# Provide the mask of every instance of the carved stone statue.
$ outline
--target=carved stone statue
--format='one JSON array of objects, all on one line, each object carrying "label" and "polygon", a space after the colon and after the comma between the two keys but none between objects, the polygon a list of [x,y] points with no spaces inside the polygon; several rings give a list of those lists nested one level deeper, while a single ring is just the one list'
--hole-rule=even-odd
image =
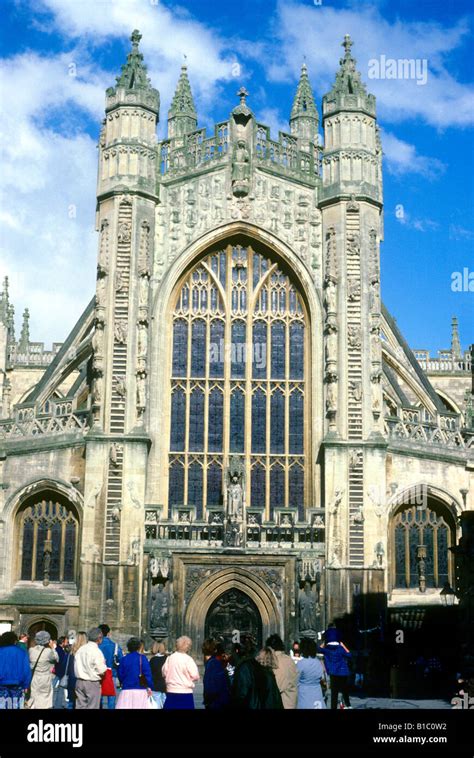
[{"label": "carved stone statue", "polygon": [[235,147],[234,151],[232,169],[232,183],[234,196],[242,196],[248,194],[249,189],[250,171],[250,154],[247,148],[247,142],[243,139],[239,139]]},{"label": "carved stone statue", "polygon": [[104,274],[108,273],[109,255],[109,236],[108,229],[109,223],[105,218],[101,224],[101,229],[100,244],[98,260],[98,272]]},{"label": "carved stone statue", "polygon": [[233,473],[230,478],[230,482],[227,489],[227,506],[226,513],[228,518],[232,519],[234,518],[241,519],[243,516],[244,494],[242,484],[239,476],[237,473]]},{"label": "carved stone statue", "polygon": [[164,589],[163,584],[158,584],[157,590],[153,600],[150,623],[152,629],[167,629],[169,606],[167,593]]},{"label": "carved stone statue", "polygon": [[299,607],[299,625],[300,633],[308,631],[315,631],[318,623],[317,618],[317,608],[316,599],[311,586],[311,582],[305,582],[304,588],[300,593],[298,605]]}]

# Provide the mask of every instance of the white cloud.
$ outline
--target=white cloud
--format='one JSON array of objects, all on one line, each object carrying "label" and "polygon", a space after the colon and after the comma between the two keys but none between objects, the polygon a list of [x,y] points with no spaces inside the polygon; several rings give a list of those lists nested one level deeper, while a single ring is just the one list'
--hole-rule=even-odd
[{"label": "white cloud", "polygon": [[105,89],[114,84],[118,71],[104,72],[93,60],[94,47],[114,38],[126,40],[134,28],[142,29],[143,39],[141,45],[153,84],[159,88],[162,100],[161,115],[163,133],[167,110],[177,81],[185,52],[191,80],[201,114],[218,94],[219,80],[232,77],[235,54],[225,57],[223,44],[213,32],[180,11],[175,13],[149,0],[43,0],[34,10],[50,10],[54,15],[54,22],[35,19],[35,25],[45,32],[59,30],[63,35],[63,46],[71,51],[48,56],[26,53],[0,61],[0,87],[4,106],[0,128],[0,138],[3,148],[1,183],[3,231],[0,240],[0,276],[9,275],[11,300],[16,306],[18,330],[22,309],[29,307],[31,314],[31,339],[48,342],[63,340],[94,293],[95,285],[96,234],[94,229],[97,162],[96,141],[86,132],[91,120],[97,124],[97,138],[104,109]]},{"label": "white cloud", "polygon": [[398,138],[392,133],[382,130],[381,136],[384,159],[388,171],[394,175],[399,175],[409,173],[414,173],[422,175],[429,179],[435,179],[442,175],[446,169],[446,165],[438,159],[421,155],[418,154],[415,146]]},{"label": "white cloud", "polygon": [[411,213],[407,212],[403,207],[400,213],[401,206],[397,206],[395,215],[399,223],[407,227],[423,233],[430,231],[437,231],[440,227],[440,223],[428,218],[421,218],[413,217]]},{"label": "white cloud", "polygon": [[[325,3],[319,6],[281,0],[278,7],[279,18],[274,25],[275,33],[268,76],[278,81],[294,81],[299,73],[300,57],[305,54],[313,86],[321,95],[333,85],[338,59],[342,56],[341,41],[346,33],[350,33],[354,43],[353,53],[358,62],[358,68],[370,92],[376,95],[379,119],[396,122],[418,118],[435,127],[466,126],[474,123],[474,89],[472,85],[459,82],[448,72],[447,63],[448,56],[464,43],[469,33],[468,22],[461,20],[449,27],[443,27],[437,22],[397,20],[390,22],[382,17],[378,8],[358,3],[354,8],[337,9]],[[368,79],[369,61],[383,55],[387,58],[428,60],[428,82],[423,86],[418,85],[415,79]]]}]

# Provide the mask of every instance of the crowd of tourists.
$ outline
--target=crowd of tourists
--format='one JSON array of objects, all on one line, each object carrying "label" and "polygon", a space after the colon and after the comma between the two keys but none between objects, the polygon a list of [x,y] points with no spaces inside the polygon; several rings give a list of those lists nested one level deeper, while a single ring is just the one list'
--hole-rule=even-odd
[{"label": "crowd of tourists", "polygon": [[[145,642],[136,637],[128,639],[126,655],[118,643],[111,638],[109,625],[103,624],[86,632],[80,631],[72,638],[62,637],[53,641],[47,631],[38,631],[28,648],[28,636],[23,634],[19,639],[13,631],[5,632],[0,638],[0,709],[147,709],[195,709],[194,689],[200,677],[198,665],[191,655],[192,641],[187,635],[177,638],[174,652],[168,653],[164,642],[153,642],[151,656],[145,655]],[[203,663],[203,708],[214,710],[237,709],[333,709],[340,707],[350,708],[349,687],[349,661],[351,653],[341,640],[338,630],[333,626],[327,630],[321,643],[309,638],[293,644],[287,654],[282,638],[272,633],[261,650],[257,650],[253,638],[249,635],[229,647],[214,638],[206,639],[202,645]]]}]

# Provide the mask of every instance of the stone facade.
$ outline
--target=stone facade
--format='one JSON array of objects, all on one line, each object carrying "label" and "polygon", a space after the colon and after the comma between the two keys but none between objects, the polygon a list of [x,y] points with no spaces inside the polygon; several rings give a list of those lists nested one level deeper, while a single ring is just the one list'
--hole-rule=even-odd
[{"label": "stone facade", "polygon": [[[324,148],[319,137],[319,116],[304,65],[290,117],[290,131],[275,141],[251,111],[244,88],[229,118],[217,124],[211,137],[199,128],[187,71],[184,65],[169,113],[167,139],[156,143],[160,95],[150,84],[139,48],[140,34],[133,32],[131,51],[115,86],[106,92],[106,113],[99,139],[97,292],[66,341],[38,366],[14,357],[32,354],[28,323],[15,343],[8,294],[4,292],[0,334],[3,420],[0,425],[0,619],[25,628],[42,619],[61,631],[106,621],[120,640],[132,634],[171,639],[186,631],[199,646],[213,616],[225,635],[240,628],[264,636],[275,630],[287,639],[318,632],[329,620],[352,612],[355,595],[377,595],[390,605],[440,603],[438,573],[454,583],[451,557],[426,583],[422,551],[407,566],[407,587],[399,587],[400,557],[395,555],[394,518],[421,493],[420,507],[442,519],[452,545],[457,537],[456,519],[463,510],[473,509],[474,459],[472,418],[462,404],[472,402],[468,357],[463,363],[454,344],[455,365],[439,375],[411,351],[381,301],[379,247],[383,236],[382,155],[374,97],[368,93],[357,71],[347,36],[334,87],[322,100]],[[229,455],[221,462],[222,498],[218,504],[170,501],[171,364],[174,359],[172,315],[182,283],[199,261],[213,281],[205,256],[230,246],[253,251],[281,273],[258,284],[270,293],[297,291],[305,330],[304,499],[296,505],[286,483],[285,503],[253,503],[250,437],[234,473]],[[233,252],[231,289],[242,292],[246,261]],[[299,459],[287,455],[285,482]],[[300,390],[286,373],[287,396]],[[223,298],[224,284],[214,283]],[[189,492],[190,468],[185,464]]]}]

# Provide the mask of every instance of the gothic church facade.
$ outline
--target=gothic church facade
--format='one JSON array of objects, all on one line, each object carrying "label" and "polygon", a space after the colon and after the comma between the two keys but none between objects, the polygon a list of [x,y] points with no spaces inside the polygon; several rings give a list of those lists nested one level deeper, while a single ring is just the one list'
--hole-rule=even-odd
[{"label": "gothic church facade", "polygon": [[47,355],[30,342],[27,318],[19,342],[15,341],[8,291],[3,292],[0,324],[2,418],[0,429],[0,622],[24,630],[44,625],[60,633],[106,621],[120,640],[134,634],[171,641],[183,632],[192,636],[196,650],[207,633],[230,638],[236,629],[261,639],[274,630],[287,640],[318,633],[328,621],[352,612],[356,596],[384,596],[389,608],[440,604],[440,589],[456,582],[451,548],[458,538],[457,516],[474,506],[474,453],[469,354],[462,354],[456,330],[446,371],[422,354],[415,356],[381,301],[379,247],[383,236],[382,153],[374,99],[360,78],[347,36],[333,88],[322,98],[322,141],[318,111],[305,65],[296,91],[288,131],[275,140],[252,111],[243,88],[235,108],[209,135],[199,127],[187,70],[184,65],[168,115],[168,137],[156,143],[160,93],[150,85],[135,31],[131,50],[114,87],[107,89],[105,117],[100,135],[97,204],[98,255],[96,292],[66,341]]}]

